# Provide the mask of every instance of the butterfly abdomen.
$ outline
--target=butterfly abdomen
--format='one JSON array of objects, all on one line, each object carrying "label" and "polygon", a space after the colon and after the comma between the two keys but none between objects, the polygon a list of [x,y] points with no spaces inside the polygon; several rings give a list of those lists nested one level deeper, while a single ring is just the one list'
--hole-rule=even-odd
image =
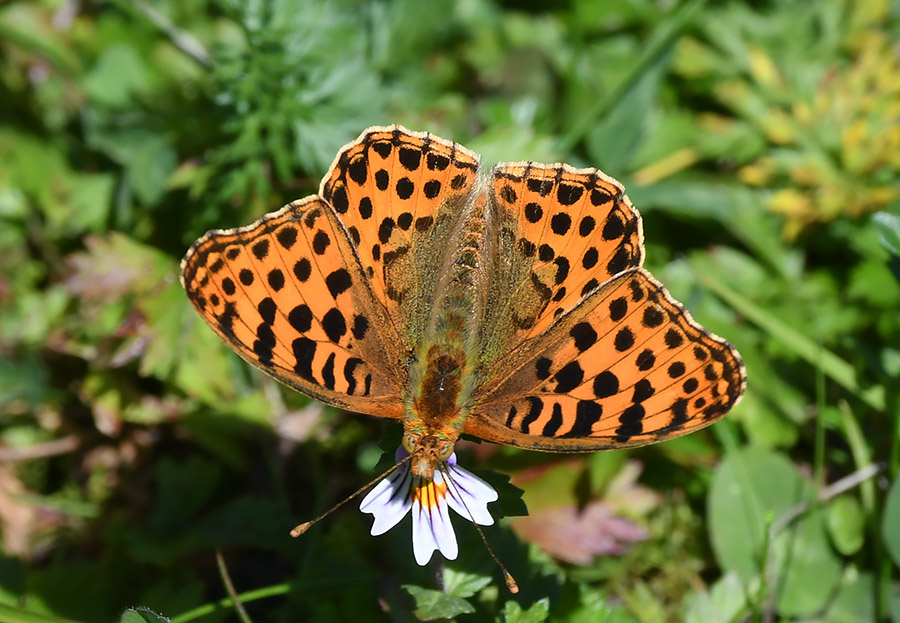
[{"label": "butterfly abdomen", "polygon": [[429,349],[424,362],[424,373],[413,401],[414,412],[432,429],[440,429],[445,427],[453,420],[458,417],[460,412],[459,401],[462,385],[463,368],[465,364],[465,356],[462,351],[447,345],[434,345]]}]

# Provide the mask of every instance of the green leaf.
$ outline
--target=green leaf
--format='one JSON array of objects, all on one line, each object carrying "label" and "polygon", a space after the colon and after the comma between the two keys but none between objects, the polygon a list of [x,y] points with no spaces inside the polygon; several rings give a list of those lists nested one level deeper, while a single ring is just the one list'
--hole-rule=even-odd
[{"label": "green leaf", "polygon": [[33,408],[42,402],[47,392],[48,374],[46,367],[38,357],[31,353],[23,353],[22,357],[14,359],[0,357],[0,407],[16,400],[25,400],[29,408]]},{"label": "green leaf", "polygon": [[697,273],[697,279],[770,335],[805,359],[812,365],[820,368],[829,377],[844,387],[877,411],[885,411],[885,388],[879,384],[864,388],[854,366],[823,347],[796,329],[786,324],[747,297],[709,275]]},{"label": "green leaf", "polygon": [[443,574],[443,580],[444,592],[448,595],[461,598],[468,598],[473,596],[486,586],[492,582],[492,576],[481,573],[474,573],[456,569],[450,566],[445,566]]},{"label": "green leaf", "polygon": [[657,99],[657,93],[669,63],[671,47],[670,45],[644,70],[638,78],[625,92],[601,122],[594,125],[586,136],[587,148],[593,163],[599,168],[616,177],[628,172],[633,155],[640,145],[647,128],[652,108]]},{"label": "green leaf", "polygon": [[802,263],[802,255],[785,245],[780,238],[778,224],[766,211],[764,202],[758,194],[744,187],[719,183],[713,184],[693,181],[668,180],[647,186],[635,186],[627,188],[629,196],[645,216],[654,210],[659,209],[683,221],[691,222],[700,219],[714,219],[729,229],[730,234],[741,241],[772,271],[782,276],[787,276],[797,273]]},{"label": "green leaf", "polygon": [[170,619],[154,612],[146,608],[141,607],[139,608],[129,609],[124,612],[119,623],[169,623]]},{"label": "green leaf", "polygon": [[3,604],[0,604],[0,620],[4,623],[74,623],[71,620],[56,616],[38,613]]},{"label": "green leaf", "polygon": [[772,557],[770,569],[774,571],[774,579],[771,585],[776,594],[776,610],[784,616],[809,616],[822,609],[827,603],[841,576],[842,564],[831,550],[825,525],[824,514],[821,509],[813,509],[787,529],[777,534],[772,544]]},{"label": "green leaf", "polygon": [[600,98],[573,123],[560,141],[559,150],[563,153],[570,152],[577,142],[585,136],[600,118],[604,118],[621,99],[623,95],[631,90],[635,83],[639,82],[651,66],[658,66],[661,57],[665,57],[667,66],[672,46],[693,18],[703,7],[705,0],[691,0],[679,4],[660,22],[619,84]]},{"label": "green leaf", "polygon": [[158,135],[153,135],[134,146],[131,156],[128,162],[128,171],[129,179],[136,195],[145,204],[152,205],[156,204],[166,192],[166,185],[169,177],[175,170],[177,166],[176,154],[167,140]]},{"label": "green leaf", "polygon": [[440,591],[428,589],[413,585],[403,585],[403,589],[411,595],[415,601],[415,615],[421,620],[425,621],[446,618],[452,618],[461,614],[471,613],[475,612],[475,608],[465,599],[448,595]]},{"label": "green leaf", "polygon": [[148,205],[155,205],[166,192],[169,177],[175,172],[177,165],[177,157],[167,138],[159,133],[148,128],[111,128],[96,124],[88,124],[88,141],[91,146],[102,151],[124,167],[128,181],[138,199]]},{"label": "green leaf", "polygon": [[882,245],[895,256],[900,257],[900,215],[888,212],[879,212],[873,215],[872,219]]},{"label": "green leaf", "polygon": [[848,572],[840,589],[821,619],[821,623],[857,623],[861,621],[875,621],[874,580],[871,574],[860,574],[856,571]]},{"label": "green leaf", "polygon": [[895,584],[892,588],[892,593],[889,600],[889,610],[893,623],[900,623],[900,588]]},{"label": "green leaf", "polygon": [[[620,605],[611,605],[600,591],[585,584],[579,584],[575,586],[569,584],[564,587],[564,594],[561,600],[564,604],[566,595],[577,598],[577,605],[569,608],[565,614],[554,612],[553,620],[562,623],[637,623],[637,620]],[[578,592],[575,596],[572,590],[565,589],[574,589]]]},{"label": "green leaf", "polygon": [[891,310],[896,310],[900,305],[900,284],[891,271],[890,264],[899,260],[895,258],[886,263],[878,260],[870,260],[861,262],[854,267],[851,274],[850,281],[846,291],[847,295],[853,299],[860,299],[864,302]]},{"label": "green leaf", "polygon": [[744,582],[748,582],[761,571],[759,562],[770,517],[777,517],[796,504],[809,498],[810,488],[800,477],[793,465],[781,454],[755,447],[749,447],[727,457],[718,467],[712,481],[707,501],[712,545],[717,560],[723,569],[736,571]]},{"label": "green leaf", "polygon": [[549,598],[544,597],[531,605],[527,610],[522,610],[522,608],[517,602],[511,601],[507,601],[504,607],[502,619],[499,619],[504,623],[544,623],[549,615]]},{"label": "green leaf", "polygon": [[826,512],[826,519],[829,532],[832,542],[837,550],[841,553],[848,556],[854,554],[860,550],[865,540],[866,517],[861,505],[856,497],[848,494],[834,499],[828,504]]},{"label": "green leaf", "polygon": [[775,593],[777,610],[784,615],[798,616],[810,614],[823,607],[840,576],[841,566],[829,545],[822,512],[810,511],[776,534],[767,553],[764,546],[770,526],[797,505],[811,499],[812,487],[801,478],[795,467],[780,454],[750,447],[729,455],[717,469],[708,498],[710,528],[714,552],[722,567],[736,571],[745,583],[764,573],[771,576],[770,586]]},{"label": "green leaf", "polygon": [[97,62],[85,76],[83,84],[86,93],[95,101],[103,105],[113,108],[123,107],[131,103],[134,96],[147,88],[147,73],[145,64],[139,53],[130,45],[118,43],[110,46],[104,50]]},{"label": "green leaf", "polygon": [[104,173],[84,174],[72,177],[69,182],[70,190],[67,209],[69,214],[66,224],[67,230],[80,232],[85,231],[97,233],[106,229],[106,224],[112,202],[115,179],[111,174]]},{"label": "green leaf", "polygon": [[180,461],[167,457],[160,460],[157,482],[158,491],[156,505],[148,523],[154,531],[161,533],[168,531],[178,531],[185,524],[195,519],[196,515],[213,494],[222,479],[223,473],[221,465],[196,455]]},{"label": "green leaf", "polygon": [[57,70],[68,77],[80,71],[83,63],[81,46],[73,43],[73,39],[61,35],[57,23],[45,18],[46,13],[40,9],[50,9],[45,5],[21,5],[17,3],[4,3],[0,12],[0,39],[33,53],[44,62],[48,62]]},{"label": "green leaf", "polygon": [[883,538],[888,551],[897,566],[900,567],[900,477],[897,477],[892,484],[886,500],[883,518],[882,529]]},{"label": "green leaf", "polygon": [[146,314],[147,324],[143,332],[148,343],[141,360],[140,373],[145,376],[154,376],[167,379],[183,355],[179,346],[183,338],[184,318],[188,306],[184,292],[178,283],[171,283],[159,291],[141,300],[140,309]]},{"label": "green leaf", "polygon": [[737,573],[732,571],[726,574],[713,584],[708,591],[690,594],[686,597],[682,611],[684,623],[708,623],[712,621],[719,623],[730,623],[741,618],[746,614],[747,602],[745,595],[745,589]]}]

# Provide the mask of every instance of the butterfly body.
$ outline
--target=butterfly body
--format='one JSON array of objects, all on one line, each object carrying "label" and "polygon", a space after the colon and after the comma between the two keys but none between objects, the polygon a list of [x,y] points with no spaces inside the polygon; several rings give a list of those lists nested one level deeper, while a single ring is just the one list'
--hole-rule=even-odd
[{"label": "butterfly body", "polygon": [[371,128],[341,150],[316,195],[293,203],[245,228],[211,231],[192,246],[182,263],[182,279],[190,300],[203,319],[243,358],[277,379],[324,402],[352,411],[401,420],[415,473],[428,478],[463,432],[491,441],[546,451],[579,452],[642,445],[693,432],[721,418],[741,398],[746,381],[741,359],[733,346],[702,328],[642,266],[644,254],[641,220],[618,182],[596,170],[527,162],[499,164],[484,170],[478,156],[456,143],[395,126]]},{"label": "butterfly body", "polygon": [[[438,274],[444,278],[436,284],[436,291],[422,345],[409,370],[411,396],[404,415],[404,446],[413,456],[412,469],[414,474],[430,479],[437,464],[449,456],[470,412],[479,342],[480,321],[484,314],[482,293],[485,276],[482,254],[486,233],[485,207],[487,203],[484,193],[472,194],[469,205],[462,206],[452,239],[454,243],[445,251]],[[442,450],[431,452],[432,447]]]}]

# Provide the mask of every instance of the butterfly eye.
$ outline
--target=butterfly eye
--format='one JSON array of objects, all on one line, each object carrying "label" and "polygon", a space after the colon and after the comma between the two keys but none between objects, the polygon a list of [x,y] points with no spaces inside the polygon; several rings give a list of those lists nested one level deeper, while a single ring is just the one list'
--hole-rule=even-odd
[{"label": "butterfly eye", "polygon": [[441,461],[445,461],[450,457],[453,452],[454,448],[454,442],[447,441],[440,444],[437,451],[437,458]]},{"label": "butterfly eye", "polygon": [[404,434],[402,441],[402,445],[405,450],[410,454],[414,454],[415,450],[417,446],[416,437],[410,434]]}]

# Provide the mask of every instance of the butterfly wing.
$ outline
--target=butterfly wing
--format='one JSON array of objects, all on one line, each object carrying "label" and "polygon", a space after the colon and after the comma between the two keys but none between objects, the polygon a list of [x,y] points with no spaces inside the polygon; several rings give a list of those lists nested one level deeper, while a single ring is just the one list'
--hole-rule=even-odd
[{"label": "butterfly wing", "polygon": [[394,126],[370,128],[341,150],[321,183],[320,194],[295,202],[245,228],[211,231],[193,245],[182,262],[182,282],[192,303],[203,319],[243,358],[284,383],[323,402],[345,409],[387,417],[400,417],[407,381],[406,360],[418,340],[439,269],[433,249],[445,246],[463,205],[470,196],[478,167],[478,157],[458,145],[430,135]]},{"label": "butterfly wing", "polygon": [[[554,451],[588,451],[646,444],[685,434],[716,421],[739,400],[745,386],[745,372],[737,351],[728,343],[700,327],[670,294],[641,267],[643,252],[640,217],[617,182],[594,170],[520,163],[499,166],[494,170],[492,206],[499,229],[495,239],[515,239],[514,257],[505,269],[502,257],[494,260],[497,278],[490,286],[491,295],[501,306],[486,318],[484,332],[490,346],[483,355],[484,363],[465,432],[488,440],[534,449]],[[515,233],[502,233],[503,226]]]},{"label": "butterfly wing", "polygon": [[641,221],[619,182],[594,169],[576,169],[565,164],[549,165],[523,162],[499,164],[493,168],[490,182],[488,208],[496,242],[489,248],[486,267],[488,288],[486,314],[482,324],[480,363],[480,380],[485,381],[502,374],[509,356],[523,343],[542,334],[563,314],[572,309],[590,292],[613,276],[643,263],[643,250]]},{"label": "butterfly wing", "polygon": [[442,265],[442,250],[452,245],[452,238],[466,212],[463,208],[470,200],[479,165],[479,157],[464,147],[426,133],[418,133],[396,126],[371,128],[363,133],[358,140],[343,149],[323,181],[321,193],[345,222],[363,270],[369,277],[372,290],[386,310],[393,325],[409,347],[416,347],[420,343]]},{"label": "butterfly wing", "polygon": [[385,345],[400,344],[355,255],[350,238],[331,206],[316,195],[288,205],[245,228],[211,231],[194,243],[182,262],[182,281],[192,305],[213,330],[244,359],[282,382],[325,403],[355,411],[387,417],[399,417],[402,368]]}]

